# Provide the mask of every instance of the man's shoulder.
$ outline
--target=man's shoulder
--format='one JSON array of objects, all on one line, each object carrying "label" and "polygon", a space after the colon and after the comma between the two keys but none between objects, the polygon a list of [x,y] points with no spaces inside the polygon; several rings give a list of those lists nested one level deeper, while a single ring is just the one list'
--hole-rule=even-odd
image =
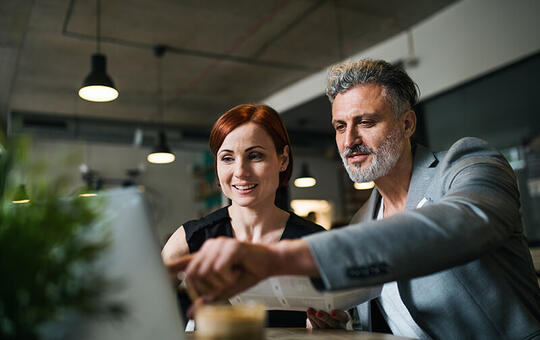
[{"label": "man's shoulder", "polygon": [[465,166],[472,164],[483,163],[487,162],[492,163],[504,164],[506,166],[506,161],[497,149],[493,147],[485,141],[479,138],[473,137],[464,137],[453,143],[447,151],[436,153],[442,161],[443,167],[451,167],[456,165]]}]

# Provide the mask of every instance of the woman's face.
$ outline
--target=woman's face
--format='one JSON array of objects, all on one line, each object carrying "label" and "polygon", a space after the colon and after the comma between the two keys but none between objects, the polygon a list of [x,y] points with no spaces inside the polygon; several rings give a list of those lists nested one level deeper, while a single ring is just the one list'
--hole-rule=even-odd
[{"label": "woman's face", "polygon": [[282,156],[277,154],[273,141],[267,132],[256,123],[249,122],[238,127],[227,135],[217,153],[217,171],[221,188],[226,196],[230,198],[234,204],[246,207],[266,206],[274,203],[275,193],[279,184],[279,173],[285,170],[288,164],[288,148],[286,146]]}]

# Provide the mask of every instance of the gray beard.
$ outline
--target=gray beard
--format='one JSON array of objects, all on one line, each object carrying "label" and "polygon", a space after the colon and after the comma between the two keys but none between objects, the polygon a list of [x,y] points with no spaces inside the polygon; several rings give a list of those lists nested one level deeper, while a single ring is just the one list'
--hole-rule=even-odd
[{"label": "gray beard", "polygon": [[[388,174],[391,169],[395,166],[401,154],[402,149],[401,145],[402,135],[400,130],[396,126],[384,140],[376,151],[363,145],[356,145],[351,148],[346,148],[341,156],[344,166],[348,173],[352,181],[359,183],[373,181]],[[348,164],[346,156],[354,152],[370,153],[372,157],[371,163],[363,170],[360,163],[354,163],[351,165]]]}]

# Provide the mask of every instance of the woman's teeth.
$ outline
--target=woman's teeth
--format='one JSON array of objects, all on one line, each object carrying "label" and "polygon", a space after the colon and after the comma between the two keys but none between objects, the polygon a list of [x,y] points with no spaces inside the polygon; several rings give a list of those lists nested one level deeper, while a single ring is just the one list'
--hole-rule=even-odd
[{"label": "woman's teeth", "polygon": [[256,187],[256,184],[251,184],[253,185],[234,185],[234,187],[240,190],[248,190],[253,188]]}]

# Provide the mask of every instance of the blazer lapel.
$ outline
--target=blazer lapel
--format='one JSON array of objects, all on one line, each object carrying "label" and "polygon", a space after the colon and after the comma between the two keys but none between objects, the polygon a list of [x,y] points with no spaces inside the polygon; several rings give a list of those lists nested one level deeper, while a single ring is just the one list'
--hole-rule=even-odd
[{"label": "blazer lapel", "polygon": [[372,192],[367,202],[363,204],[363,205],[355,214],[352,218],[350,224],[359,223],[375,219],[375,214],[379,206],[380,200],[380,195],[376,187],[372,191]]},{"label": "blazer lapel", "polygon": [[407,210],[416,208],[421,201],[425,199],[423,203],[432,199],[424,196],[433,176],[436,167],[438,163],[438,160],[434,154],[427,148],[421,145],[417,145],[414,153],[413,164],[413,168],[405,208]]}]

